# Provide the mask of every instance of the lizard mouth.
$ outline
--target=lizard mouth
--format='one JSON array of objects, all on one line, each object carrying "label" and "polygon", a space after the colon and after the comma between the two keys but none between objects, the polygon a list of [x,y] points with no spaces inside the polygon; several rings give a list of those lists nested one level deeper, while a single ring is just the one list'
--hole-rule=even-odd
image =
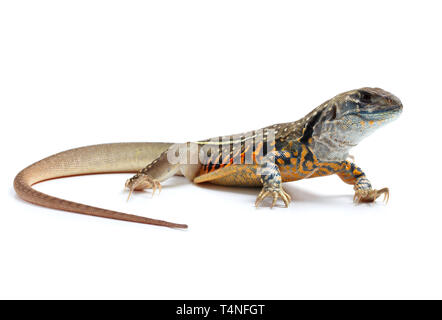
[{"label": "lizard mouth", "polygon": [[358,112],[352,113],[352,115],[360,117],[363,121],[388,121],[396,119],[402,112],[402,104],[394,104],[396,105],[391,105],[383,107],[378,106],[374,108],[367,110],[361,110]]}]

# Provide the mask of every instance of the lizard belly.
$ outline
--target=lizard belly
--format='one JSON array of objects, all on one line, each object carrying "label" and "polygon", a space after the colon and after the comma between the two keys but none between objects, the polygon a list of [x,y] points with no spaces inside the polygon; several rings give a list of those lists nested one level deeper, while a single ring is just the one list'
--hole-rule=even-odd
[{"label": "lizard belly", "polygon": [[256,175],[256,171],[257,165],[249,165],[239,164],[237,165],[231,165],[217,169],[211,172],[207,173],[201,173],[192,181],[195,183],[209,182],[213,184],[229,186],[243,186],[247,187],[258,186],[262,186],[262,182],[260,177]]},{"label": "lizard belly", "polygon": [[[209,182],[216,185],[235,186],[262,186],[262,182],[260,177],[256,175],[256,171],[257,165],[233,165],[218,169],[209,173],[203,173],[196,177],[193,181],[195,183]],[[294,166],[280,166],[280,171],[283,182],[297,181],[305,178],[305,175],[299,174]]]}]

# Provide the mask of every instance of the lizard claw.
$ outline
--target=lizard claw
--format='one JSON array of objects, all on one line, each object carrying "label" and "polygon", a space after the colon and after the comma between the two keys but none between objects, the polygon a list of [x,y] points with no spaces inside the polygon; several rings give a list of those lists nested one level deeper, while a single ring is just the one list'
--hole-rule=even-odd
[{"label": "lizard claw", "polygon": [[131,195],[134,190],[142,190],[150,188],[152,188],[152,197],[153,197],[157,189],[159,194],[161,190],[161,185],[159,181],[159,180],[151,178],[151,177],[145,174],[136,174],[136,175],[126,181],[125,187],[129,189],[129,193],[127,201],[128,200],[129,200]]},{"label": "lizard claw", "polygon": [[128,202],[131,196],[134,189],[130,188],[129,191],[129,193],[126,201]]},{"label": "lizard claw", "polygon": [[159,181],[155,179],[152,179],[152,197],[153,197],[156,191],[157,190],[158,190],[158,194],[160,194],[161,190],[161,185]]},{"label": "lizard claw", "polygon": [[383,188],[379,190],[372,189],[368,190],[358,190],[356,191],[354,196],[353,201],[358,204],[362,202],[368,203],[369,202],[374,202],[377,198],[383,194],[384,195],[384,199],[383,199],[385,203],[388,203],[389,197],[389,189],[387,188]]},{"label": "lizard claw", "polygon": [[268,196],[272,196],[272,202],[271,207],[272,209],[275,205],[279,197],[284,201],[285,207],[289,207],[288,206],[291,200],[291,196],[287,193],[284,191],[282,187],[275,189],[263,187],[257,198],[255,203],[255,207],[259,207],[260,203]]}]

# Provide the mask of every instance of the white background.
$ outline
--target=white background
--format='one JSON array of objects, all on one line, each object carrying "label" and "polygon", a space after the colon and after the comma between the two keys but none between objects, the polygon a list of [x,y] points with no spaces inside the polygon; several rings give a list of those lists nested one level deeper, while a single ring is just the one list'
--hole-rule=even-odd
[{"label": "white background", "polygon": [[[442,298],[442,220],[440,206],[440,153],[442,52],[440,7],[439,1],[302,1],[232,1],[2,1],[0,7],[0,85],[1,131],[0,298],[382,298]],[[138,193],[127,203],[123,187],[127,174],[67,178],[43,183],[35,188],[66,199],[191,225],[187,232],[72,214],[29,205],[16,197],[11,184],[16,173],[32,162],[65,149],[98,143],[130,141],[189,141],[245,131],[280,122],[295,121],[324,101],[341,92],[364,86],[377,86],[397,94],[405,106],[400,119],[375,133],[351,152],[377,189],[388,186],[392,191],[389,204],[352,205],[353,189],[335,177],[289,183],[285,189],[295,198],[289,209],[254,208],[253,203],[259,190],[195,186],[178,177],[165,182],[162,194],[151,199],[150,192]]]}]

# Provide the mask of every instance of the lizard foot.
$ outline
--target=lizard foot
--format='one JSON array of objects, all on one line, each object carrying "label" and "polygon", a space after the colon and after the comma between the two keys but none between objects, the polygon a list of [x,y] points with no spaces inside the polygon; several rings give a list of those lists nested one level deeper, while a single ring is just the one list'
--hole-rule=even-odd
[{"label": "lizard foot", "polygon": [[389,189],[387,188],[383,188],[379,190],[372,189],[366,190],[361,189],[356,191],[353,199],[355,203],[368,202],[374,202],[377,198],[383,194],[384,196],[384,201],[387,203],[389,199]]},{"label": "lizard foot", "polygon": [[145,174],[136,174],[136,175],[126,181],[125,186],[125,187],[129,189],[128,201],[134,189],[138,191],[142,190],[152,188],[152,196],[154,195],[157,189],[158,189],[159,193],[161,192],[161,185],[159,181],[159,180],[151,178],[151,177]]},{"label": "lizard foot", "polygon": [[268,187],[264,186],[258,196],[255,203],[255,207],[259,207],[260,204],[266,197],[271,196],[273,200],[272,201],[271,207],[272,209],[275,205],[279,196],[283,201],[287,208],[291,200],[291,196],[287,193],[285,192],[281,186],[277,187]]}]

